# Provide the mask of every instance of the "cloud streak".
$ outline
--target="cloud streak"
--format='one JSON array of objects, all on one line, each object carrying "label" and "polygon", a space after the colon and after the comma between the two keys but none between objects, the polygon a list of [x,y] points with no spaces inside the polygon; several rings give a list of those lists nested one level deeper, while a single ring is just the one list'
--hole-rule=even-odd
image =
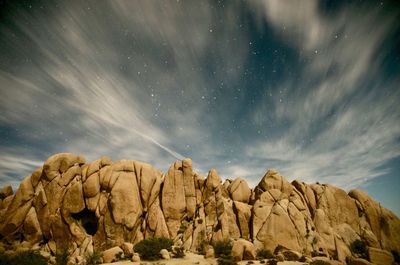
[{"label": "cloud streak", "polygon": [[[256,6],[261,8],[261,16],[271,24],[276,32],[290,45],[301,51],[300,59],[308,61],[300,73],[299,81],[294,80],[282,84],[281,91],[289,91],[282,101],[279,93],[274,99],[274,110],[278,121],[287,121],[291,126],[275,141],[259,142],[247,149],[247,155],[276,160],[286,174],[308,180],[321,180],[348,188],[358,187],[363,183],[388,172],[377,168],[400,155],[398,137],[400,133],[398,122],[400,114],[397,102],[400,96],[397,89],[399,78],[385,83],[377,66],[382,65],[382,58],[377,57],[386,35],[391,34],[395,21],[393,16],[383,17],[371,8],[361,13],[356,11],[356,7],[348,7],[329,17],[322,17],[317,1],[308,1],[306,5],[279,1],[257,1]],[[262,112],[266,112],[265,105],[260,105],[253,117],[257,120]]]}]

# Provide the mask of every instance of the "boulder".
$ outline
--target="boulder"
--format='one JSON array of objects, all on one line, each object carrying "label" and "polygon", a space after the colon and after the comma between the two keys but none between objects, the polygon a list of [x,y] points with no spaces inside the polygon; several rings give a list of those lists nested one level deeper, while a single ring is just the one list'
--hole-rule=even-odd
[{"label": "boulder", "polygon": [[66,187],[66,192],[64,196],[63,201],[62,207],[66,212],[71,213],[77,213],[85,209],[85,202],[84,198],[82,185],[81,181],[77,180],[73,181],[71,185],[67,188]]},{"label": "boulder", "polygon": [[232,254],[233,258],[237,261],[246,260],[254,260],[256,257],[256,251],[254,245],[250,242],[246,240],[242,239],[238,239],[233,242],[232,247]]},{"label": "boulder", "polygon": [[[116,224],[120,224],[124,225],[128,229],[132,230],[142,213],[142,207],[138,184],[136,178],[135,174],[132,172],[119,172],[119,176],[114,185],[111,191],[111,197],[110,204],[111,204],[113,220],[114,220]],[[131,163],[127,161],[124,163]]]},{"label": "boulder", "polygon": [[282,254],[285,258],[285,260],[290,261],[299,261],[302,256],[302,254],[300,252],[292,250],[284,250],[281,252]]},{"label": "boulder", "polygon": [[141,261],[140,257],[138,253],[133,253],[131,260],[133,262],[140,262]]},{"label": "boulder", "polygon": [[288,195],[290,195],[293,189],[293,187],[284,177],[280,175],[278,171],[274,169],[269,169],[266,173],[260,182],[255,189],[256,193],[256,196],[260,195],[264,192],[273,189],[277,189],[284,193]]},{"label": "boulder", "polygon": [[349,264],[356,265],[374,265],[367,260],[360,258],[353,258],[349,260],[351,260],[351,263]]},{"label": "boulder", "polygon": [[160,255],[162,259],[168,260],[172,257],[170,257],[170,253],[167,251],[169,250],[163,249],[160,250]]},{"label": "boulder", "polygon": [[228,191],[232,200],[245,203],[249,203],[250,198],[251,194],[251,190],[248,185],[247,182],[239,178],[236,178],[228,187]]},{"label": "boulder", "polygon": [[162,199],[163,211],[170,237],[174,238],[177,234],[181,224],[181,219],[185,212],[186,204],[183,174],[182,161],[176,161],[169,169],[164,178],[164,183],[162,193]]},{"label": "boulder", "polygon": [[[0,243],[9,249],[26,248],[41,250],[39,242],[48,242],[45,247],[53,255],[67,244],[73,246],[73,257],[82,256],[86,253],[105,250],[105,256],[109,251],[123,252],[126,257],[134,256],[133,245],[144,239],[165,237],[169,238],[186,250],[199,251],[204,245],[222,240],[236,239],[234,249],[236,259],[247,259],[255,256],[253,248],[274,249],[280,245],[282,258],[297,260],[300,256],[321,255],[344,262],[351,253],[348,246],[358,238],[368,243],[371,258],[377,265],[393,261],[390,251],[400,251],[400,222],[398,217],[368,196],[365,192],[354,190],[348,193],[328,184],[307,184],[297,180],[290,183],[275,170],[269,170],[253,191],[243,179],[227,180],[222,184],[216,170],[210,170],[206,179],[194,172],[191,159],[177,160],[164,174],[148,164],[132,160],[111,161],[107,156],[86,164],[83,158],[72,154],[64,153],[49,157],[43,165],[23,180],[14,195],[10,186],[0,190]],[[213,251],[210,247],[205,256],[212,257]]]},{"label": "boulder", "polygon": [[184,189],[185,193],[186,211],[188,219],[189,218],[193,218],[196,208],[196,194],[195,187],[194,174],[192,170],[192,160],[188,158],[182,160],[183,180]]},{"label": "boulder", "polygon": [[134,253],[134,245],[131,243],[125,242],[120,246],[124,253],[125,257],[132,257]]},{"label": "boulder", "polygon": [[252,207],[250,205],[236,201],[234,201],[233,204],[233,209],[236,215],[237,223],[238,226],[240,230],[240,234],[241,238],[248,239],[246,240],[250,239],[250,224]]},{"label": "boulder", "polygon": [[43,171],[47,180],[51,182],[54,178],[67,171],[68,169],[76,164],[81,165],[85,163],[85,159],[79,156],[74,155],[70,153],[59,153],[48,158],[45,162],[43,166]]},{"label": "boulder", "polygon": [[331,265],[343,265],[343,263],[335,260],[332,260],[326,257],[314,257],[311,259],[315,262],[316,261],[323,261]]},{"label": "boulder", "polygon": [[377,265],[381,265],[392,264],[394,263],[394,259],[393,255],[389,252],[381,249],[370,247],[368,247],[368,255],[370,262]]},{"label": "boulder", "polygon": [[25,239],[29,241],[30,245],[32,245],[42,240],[42,233],[35,209],[32,206],[25,218],[23,226],[24,233],[25,235]]},{"label": "boulder", "polygon": [[[286,203],[288,203],[287,199],[283,199],[280,203],[275,203],[272,207],[267,204],[260,203],[260,205],[256,203],[254,207],[257,216],[261,216],[263,211],[262,209],[266,209],[266,214],[262,217],[264,220],[261,226],[258,231],[254,230],[257,234],[255,236],[255,241],[261,243],[256,247],[260,247],[268,249],[275,249],[279,244],[289,249],[292,249],[298,251],[302,251],[302,246],[299,245],[298,237],[298,232],[294,224],[288,215]],[[258,221],[254,217],[253,222]],[[255,208],[257,207],[262,207],[260,208]]]},{"label": "boulder", "polygon": [[205,253],[204,257],[207,259],[212,258],[216,257],[215,256],[214,248],[210,245],[206,247]]},{"label": "boulder", "polygon": [[103,251],[102,255],[103,261],[103,263],[110,263],[118,261],[122,256],[124,252],[123,251],[120,247],[115,247],[108,249],[104,251]]},{"label": "boulder", "polygon": [[2,200],[8,197],[9,196],[13,195],[13,190],[11,185],[7,185],[0,189],[0,199]]}]

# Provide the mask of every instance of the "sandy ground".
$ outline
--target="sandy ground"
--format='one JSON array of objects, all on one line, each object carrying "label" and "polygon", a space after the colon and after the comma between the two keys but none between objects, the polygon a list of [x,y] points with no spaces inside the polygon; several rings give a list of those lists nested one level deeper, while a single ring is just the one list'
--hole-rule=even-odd
[{"label": "sandy ground", "polygon": [[[140,263],[136,262],[136,263],[128,261],[124,261],[112,263],[105,263],[102,265],[146,265],[202,265],[217,265],[217,259],[205,259],[204,256],[192,253],[186,253],[184,258],[178,259],[165,260],[151,261],[141,261]],[[300,262],[285,261],[283,262],[278,262],[278,265],[298,265],[307,264]],[[249,261],[243,261],[237,263],[240,265],[245,265],[249,264],[258,265],[263,263],[254,260],[253,263],[249,263]]]}]

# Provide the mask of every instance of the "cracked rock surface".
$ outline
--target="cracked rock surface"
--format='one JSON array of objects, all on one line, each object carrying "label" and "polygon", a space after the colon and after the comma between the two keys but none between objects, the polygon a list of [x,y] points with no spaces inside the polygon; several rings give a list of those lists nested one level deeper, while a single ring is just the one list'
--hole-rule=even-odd
[{"label": "cracked rock surface", "polygon": [[181,242],[185,249],[197,251],[203,242],[238,239],[251,241],[256,249],[265,248],[273,251],[278,245],[308,255],[314,251],[321,252],[343,262],[350,252],[349,246],[355,239],[362,239],[371,247],[389,252],[394,251],[400,252],[400,222],[397,216],[376,202],[363,191],[353,190],[348,193],[334,186],[322,184],[309,184],[296,180],[290,183],[275,170],[268,170],[256,187],[252,190],[245,180],[239,178],[223,182],[215,169],[210,170],[206,178],[194,172],[191,159],[177,160],[165,174],[146,163],[130,160],[112,161],[105,156],[88,164],[83,157],[68,153],[61,153],[52,156],[46,160],[43,166],[24,179],[14,194],[10,186],[0,189],[0,239],[4,245],[31,248],[38,246],[54,254],[59,250],[69,246],[78,257],[94,250],[102,251],[128,243],[134,244],[145,238],[167,237]]}]

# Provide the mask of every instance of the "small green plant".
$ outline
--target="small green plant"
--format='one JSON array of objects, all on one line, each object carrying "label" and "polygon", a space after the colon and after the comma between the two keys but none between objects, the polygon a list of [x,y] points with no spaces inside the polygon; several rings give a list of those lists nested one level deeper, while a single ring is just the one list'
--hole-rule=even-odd
[{"label": "small green plant", "polygon": [[313,261],[309,264],[312,265],[330,265],[330,263],[326,261],[320,260],[317,260]]},{"label": "small green plant", "polygon": [[228,240],[224,240],[222,241],[217,241],[212,244],[214,249],[215,256],[218,258],[223,255],[227,257],[227,256],[231,255],[232,245],[230,241]]},{"label": "small green plant", "polygon": [[146,260],[158,260],[160,257],[159,252],[160,254],[161,249],[165,249],[169,251],[173,251],[172,250],[173,241],[171,239],[163,238],[155,238],[151,239],[145,239],[136,244],[134,247],[135,252],[139,253],[141,259]]},{"label": "small green plant", "polygon": [[197,248],[197,252],[202,255],[205,255],[207,248],[209,244],[208,245],[207,241],[203,240],[204,241],[201,241]]},{"label": "small green plant", "polygon": [[1,253],[0,256],[0,264],[14,265],[18,265],[22,264],[27,265],[47,265],[47,260],[42,256],[38,253],[33,251],[26,251],[24,252],[20,252],[14,255],[8,255],[5,253]]},{"label": "small green plant", "polygon": [[217,261],[218,263],[218,265],[237,265],[237,263],[234,259],[230,253],[228,254],[220,254],[220,256],[219,256]]},{"label": "small green plant", "polygon": [[361,240],[356,240],[350,244],[350,249],[353,254],[357,254],[361,257],[363,258],[367,258],[368,256],[367,250],[367,246],[365,242]]},{"label": "small green plant", "polygon": [[277,265],[278,263],[279,262],[275,259],[272,259],[268,260],[267,264],[270,265]]},{"label": "small green plant", "polygon": [[102,258],[101,252],[97,251],[92,252],[94,253],[87,253],[85,256],[86,265],[93,265],[100,264],[101,262],[101,256]]},{"label": "small green plant", "polygon": [[271,251],[267,249],[258,249],[256,253],[256,256],[258,260],[269,259],[271,259],[275,257]]},{"label": "small green plant", "polygon": [[63,248],[63,250],[62,248],[58,254],[57,252],[56,259],[56,265],[67,265],[68,261],[69,254],[68,249],[69,248]]}]

